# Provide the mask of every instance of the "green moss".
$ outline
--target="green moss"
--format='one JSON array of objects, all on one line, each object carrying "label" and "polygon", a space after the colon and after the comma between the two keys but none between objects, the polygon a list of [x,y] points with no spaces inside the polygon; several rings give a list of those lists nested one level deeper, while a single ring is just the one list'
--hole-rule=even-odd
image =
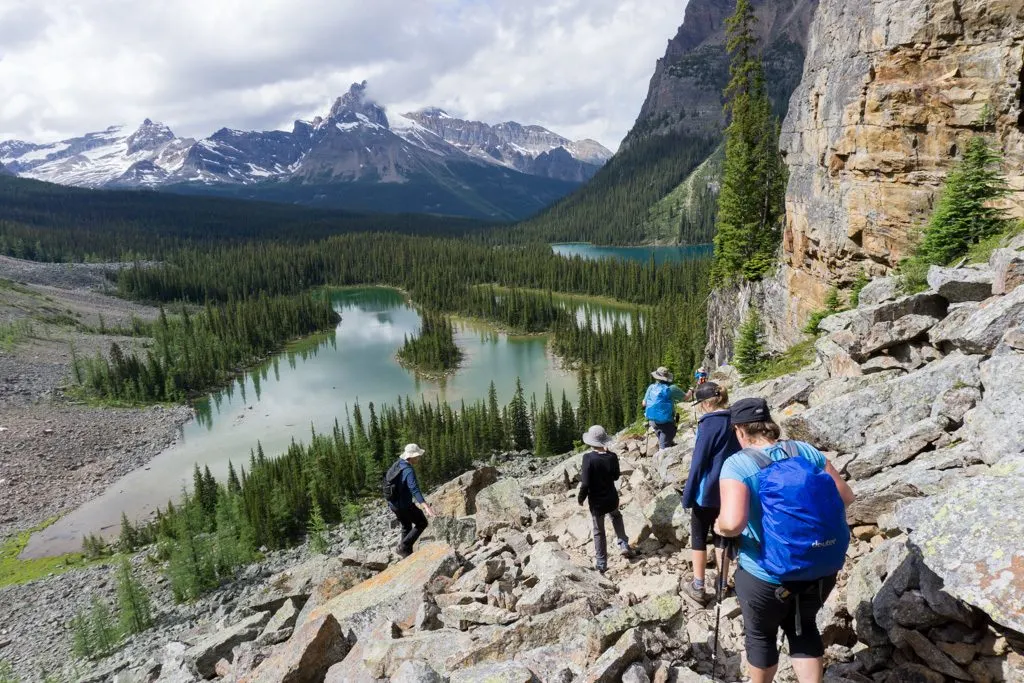
[{"label": "green moss", "polygon": [[95,561],[87,560],[82,554],[76,553],[53,557],[19,560],[19,555],[26,546],[32,534],[42,530],[54,523],[59,518],[53,518],[37,526],[13,536],[0,545],[0,587],[25,583],[46,577],[51,574],[60,574],[70,570],[104,562],[103,560]]},{"label": "green moss", "polygon": [[812,338],[799,343],[791,347],[783,353],[763,361],[761,371],[748,378],[748,383],[756,383],[794,373],[811,364],[815,358],[815,339]]}]

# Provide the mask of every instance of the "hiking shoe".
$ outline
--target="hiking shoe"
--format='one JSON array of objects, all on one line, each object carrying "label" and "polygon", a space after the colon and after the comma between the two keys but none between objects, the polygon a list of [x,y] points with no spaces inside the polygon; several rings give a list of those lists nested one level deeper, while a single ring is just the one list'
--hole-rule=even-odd
[{"label": "hiking shoe", "polygon": [[703,606],[707,604],[708,598],[703,585],[699,587],[689,580],[685,585],[684,590],[685,594],[699,604]]},{"label": "hiking shoe", "polygon": [[412,554],[411,550],[400,545],[396,549],[396,553],[400,558],[404,558],[408,557]]},{"label": "hiking shoe", "polygon": [[630,557],[633,555],[633,551],[629,545],[626,541],[619,540],[617,544],[620,554],[624,557]]},{"label": "hiking shoe", "polygon": [[603,575],[607,572],[607,566],[598,565],[597,564],[596,569],[599,573]]}]

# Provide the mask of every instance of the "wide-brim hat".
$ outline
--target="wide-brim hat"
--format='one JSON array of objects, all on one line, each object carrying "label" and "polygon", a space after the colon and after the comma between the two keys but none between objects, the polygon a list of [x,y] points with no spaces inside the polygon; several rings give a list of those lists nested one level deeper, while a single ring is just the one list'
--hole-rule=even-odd
[{"label": "wide-brim hat", "polygon": [[604,447],[612,441],[612,437],[608,435],[604,427],[599,425],[594,425],[587,430],[582,436],[582,440],[584,444],[595,447]]},{"label": "wide-brim hat", "polygon": [[661,366],[651,373],[652,377],[657,380],[662,381],[670,382],[674,380],[674,375],[667,367]]},{"label": "wide-brim hat", "polygon": [[721,394],[721,387],[717,384],[713,382],[706,382],[699,385],[694,392],[693,397],[694,398],[693,405],[699,404],[707,400],[717,397]]},{"label": "wide-brim hat", "polygon": [[425,451],[416,444],[407,444],[401,456],[404,461],[424,455]]}]

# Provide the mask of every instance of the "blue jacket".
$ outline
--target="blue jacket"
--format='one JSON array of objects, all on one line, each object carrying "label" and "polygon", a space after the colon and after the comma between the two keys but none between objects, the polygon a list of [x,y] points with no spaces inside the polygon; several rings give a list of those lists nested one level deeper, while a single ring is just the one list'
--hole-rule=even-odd
[{"label": "blue jacket", "polygon": [[731,427],[729,410],[721,410],[705,414],[700,418],[697,430],[697,436],[688,479],[682,497],[682,506],[688,510],[698,506],[698,497],[703,490],[702,507],[720,508],[719,479],[722,467],[728,457],[741,450]]},{"label": "blue jacket", "polygon": [[397,509],[407,509],[413,506],[414,501],[420,504],[425,503],[425,499],[419,488],[414,468],[406,460],[399,460],[399,466],[401,473],[397,501],[389,504],[392,510]]}]

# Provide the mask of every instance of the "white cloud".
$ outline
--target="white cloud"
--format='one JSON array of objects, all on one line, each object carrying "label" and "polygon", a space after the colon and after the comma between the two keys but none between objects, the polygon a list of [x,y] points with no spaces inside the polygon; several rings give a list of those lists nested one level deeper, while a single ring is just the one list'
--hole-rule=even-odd
[{"label": "white cloud", "polygon": [[330,102],[354,81],[368,79],[374,96],[393,111],[435,104],[456,114],[492,122],[507,120],[541,124],[570,137],[593,137],[613,149],[631,126],[643,100],[654,65],[682,18],[686,0],[258,0],[159,0],[0,0],[0,139],[52,140],[103,128],[114,123],[133,125],[148,117],[166,122],[180,135],[202,137],[223,126],[246,129],[290,128],[292,120],[326,112]]}]

